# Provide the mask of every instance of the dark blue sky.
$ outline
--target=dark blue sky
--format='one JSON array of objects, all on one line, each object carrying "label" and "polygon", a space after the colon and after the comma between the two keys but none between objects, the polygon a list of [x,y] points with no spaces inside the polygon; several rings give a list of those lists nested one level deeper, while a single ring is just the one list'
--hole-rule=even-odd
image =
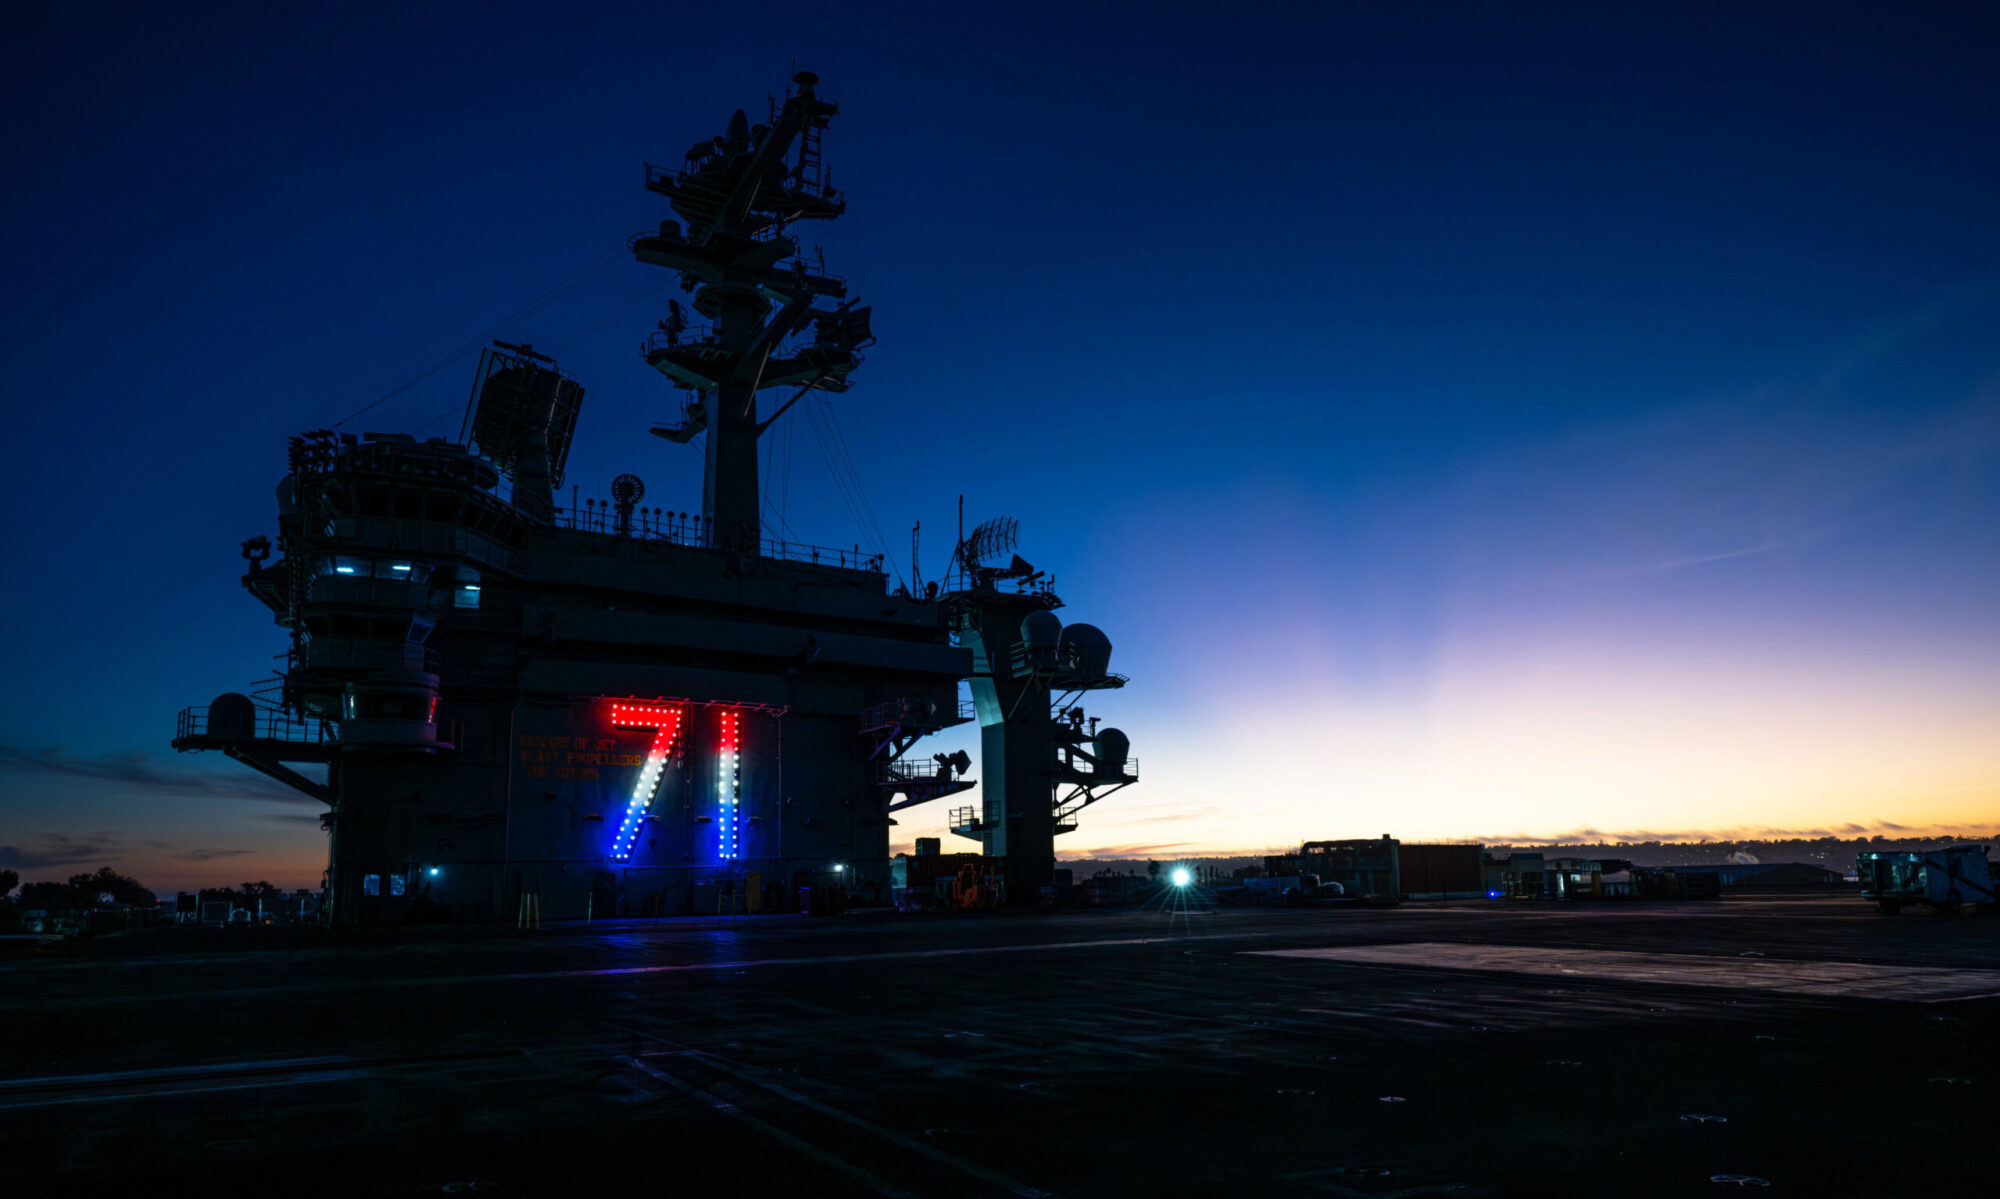
[{"label": "dark blue sky", "polygon": [[[937,571],[960,491],[972,516],[1018,515],[1028,558],[1056,572],[1076,617],[1104,625],[1136,687],[1107,702],[1150,774],[1066,848],[1255,846],[1306,836],[1873,826],[2000,820],[2000,533],[1999,43],[1989,10],[1445,5],[1024,7],[980,15],[956,6],[128,6],[14,5],[0,21],[6,145],[7,506],[0,848],[31,875],[119,862],[165,884],[245,871],[311,883],[324,849],[308,806],[271,801],[230,767],[164,755],[175,710],[264,676],[284,642],[238,586],[237,541],[269,530],[285,435],[329,423],[406,382],[664,215],[640,175],[782,87],[795,57],[842,106],[827,151],[850,215],[808,235],[875,309],[880,345],[834,410],[898,559],[918,518]],[[587,493],[632,470],[664,505],[699,506],[699,457],[643,434],[673,395],[634,355],[671,285],[625,258],[504,335],[552,349],[590,388],[571,474]],[[858,540],[807,424],[772,439],[773,488],[800,538],[835,545]],[[349,426],[455,434],[473,363],[464,356]]]}]

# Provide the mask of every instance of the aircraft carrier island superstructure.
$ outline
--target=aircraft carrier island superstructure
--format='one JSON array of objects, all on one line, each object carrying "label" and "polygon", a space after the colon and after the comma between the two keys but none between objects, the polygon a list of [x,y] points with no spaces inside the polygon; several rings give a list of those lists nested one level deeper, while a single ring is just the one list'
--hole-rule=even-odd
[{"label": "aircraft carrier island superstructure", "polygon": [[[673,441],[706,440],[701,514],[645,508],[639,479],[621,475],[605,502],[561,491],[584,388],[531,346],[496,343],[482,355],[458,439],[316,431],[294,438],[278,496],[278,536],[244,542],[245,586],[291,636],[278,677],[181,714],[176,750],[216,750],[325,802],[330,845],[325,914],[336,924],[431,918],[495,921],[705,913],[787,906],[800,886],[837,887],[853,903],[887,902],[892,813],[982,786],[979,803],[950,810],[950,827],[996,859],[1009,903],[1036,902],[1054,874],[1054,840],[1087,804],[1137,780],[1124,734],[1099,727],[1071,702],[1083,691],[1119,686],[1106,637],[1090,625],[1061,625],[1053,583],[1014,554],[1014,522],[1001,518],[959,536],[944,579],[891,586],[881,555],[773,540],[762,525],[758,438],[812,389],[842,393],[872,338],[869,312],[800,248],[792,227],[845,210],[821,160],[822,136],[836,110],[805,72],[761,124],[737,111],[723,136],[697,144],[678,168],[646,167],[646,188],[666,198],[675,217],[630,241],[637,262],[678,272],[694,316],[675,301],[641,349],[646,363],[685,390],[678,418],[652,431]],[[908,756],[923,736],[976,718],[983,727],[980,785],[966,753]],[[760,418],[759,393],[776,388],[779,403]]]}]

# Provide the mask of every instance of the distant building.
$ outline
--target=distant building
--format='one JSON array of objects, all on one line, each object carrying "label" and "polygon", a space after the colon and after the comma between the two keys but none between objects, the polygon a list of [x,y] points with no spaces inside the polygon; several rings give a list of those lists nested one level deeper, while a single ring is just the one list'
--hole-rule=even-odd
[{"label": "distant building", "polygon": [[1844,884],[1844,876],[1838,871],[1806,863],[1749,864],[1728,864],[1706,867],[1719,875],[1721,886],[1732,890],[1791,889],[1836,886]]},{"label": "distant building", "polygon": [[1427,844],[1405,843],[1397,847],[1401,892],[1404,898],[1471,898],[1486,892],[1483,874],[1483,846],[1476,844]]},{"label": "distant building", "polygon": [[[1403,892],[1398,841],[1385,834],[1378,839],[1305,842],[1297,853],[1266,856],[1265,873],[1271,877],[1316,875],[1321,882],[1339,883],[1347,896],[1397,903]],[[1475,863],[1479,847],[1470,847]]]}]

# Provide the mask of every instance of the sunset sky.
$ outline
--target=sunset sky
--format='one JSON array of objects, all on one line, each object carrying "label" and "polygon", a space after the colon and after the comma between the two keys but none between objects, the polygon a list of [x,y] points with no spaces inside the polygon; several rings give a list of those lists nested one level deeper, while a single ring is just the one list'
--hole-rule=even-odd
[{"label": "sunset sky", "polygon": [[[36,879],[112,864],[163,890],[256,878],[315,886],[326,859],[318,808],[225,761],[173,755],[174,712],[269,675],[284,638],[239,586],[238,541],[271,530],[286,435],[329,423],[425,373],[352,427],[455,434],[474,361],[449,353],[662,218],[640,175],[783,86],[795,57],[841,106],[826,151],[850,214],[807,235],[873,308],[879,342],[835,411],[901,570],[920,519],[927,572],[942,570],[960,493],[970,518],[1018,516],[1024,557],[1055,574],[1070,618],[1104,627],[1132,684],[1091,707],[1130,735],[1145,781],[1088,812],[1065,854],[1254,851],[1311,838],[1650,837],[2000,829],[2000,94],[1990,18],[1823,12],[1810,25],[1736,6],[1613,17],[1600,7],[1338,6],[1147,6],[1143,21],[1074,3],[975,17],[953,6],[763,6],[739,18],[697,8],[468,9],[463,21],[402,7],[111,9],[19,4],[0,19],[10,176],[0,247],[18,282],[4,293],[11,447],[0,605],[8,634],[0,721],[0,863]],[[700,453],[644,435],[674,399],[633,350],[674,292],[667,276],[614,255],[611,266],[502,336],[550,349],[590,388],[569,473],[587,495],[629,470],[665,505],[699,506]],[[770,437],[769,487],[804,541],[857,542],[811,428],[793,416]],[[944,802],[903,817],[899,839],[942,834]]]}]

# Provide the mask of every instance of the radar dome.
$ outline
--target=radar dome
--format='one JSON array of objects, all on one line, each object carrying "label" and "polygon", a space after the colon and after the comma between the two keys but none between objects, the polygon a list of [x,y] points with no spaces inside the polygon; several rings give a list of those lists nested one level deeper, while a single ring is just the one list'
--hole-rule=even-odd
[{"label": "radar dome", "polygon": [[1054,613],[1046,610],[1036,610],[1023,618],[1020,628],[1021,639],[1029,651],[1038,655],[1045,655],[1052,652],[1057,648],[1063,633],[1062,623]]},{"label": "radar dome", "polygon": [[249,741],[255,739],[257,732],[257,714],[252,699],[240,693],[226,693],[215,697],[209,708],[207,723],[207,735],[213,738],[230,741]]},{"label": "radar dome", "polygon": [[1093,751],[1097,763],[1096,770],[1098,774],[1123,776],[1125,764],[1129,760],[1130,741],[1122,731],[1115,728],[1104,728],[1098,732],[1094,740]]},{"label": "radar dome", "polygon": [[1062,628],[1060,644],[1063,656],[1069,659],[1076,674],[1091,677],[1099,677],[1109,673],[1109,662],[1112,646],[1107,636],[1099,629],[1089,624],[1077,623]]}]

